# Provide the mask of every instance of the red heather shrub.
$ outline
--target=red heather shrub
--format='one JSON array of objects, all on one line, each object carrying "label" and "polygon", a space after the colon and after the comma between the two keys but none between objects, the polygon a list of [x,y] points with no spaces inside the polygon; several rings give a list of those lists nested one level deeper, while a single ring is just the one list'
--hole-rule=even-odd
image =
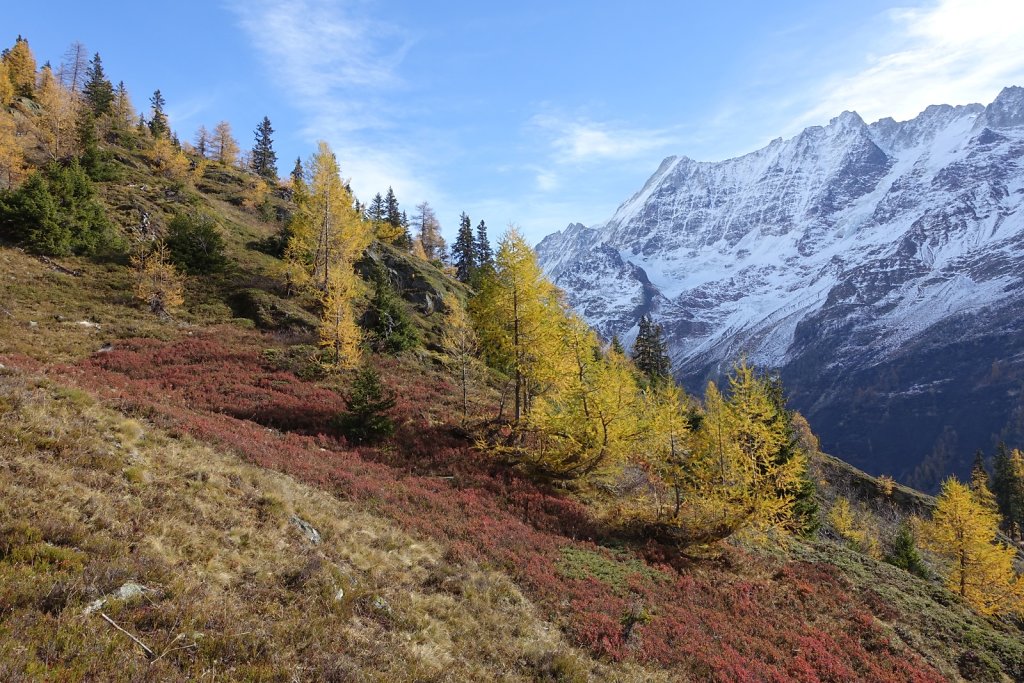
[{"label": "red heather shrub", "polygon": [[[651,541],[621,558],[596,543],[605,534],[581,504],[544,488],[474,450],[454,425],[461,415],[460,398],[443,376],[410,360],[380,359],[381,373],[401,398],[394,412],[400,428],[393,441],[378,448],[349,448],[329,431],[331,418],[344,404],[338,392],[273,368],[252,341],[233,340],[233,347],[203,336],[179,342],[133,340],[58,373],[172,430],[232,449],[249,461],[279,471],[368,506],[412,532],[447,544],[447,558],[458,563],[473,561],[506,571],[576,643],[611,661],[631,658],[682,670],[710,681],[942,681],[941,677],[915,654],[895,649],[835,567],[803,562],[787,562],[770,577],[748,577],[707,562],[680,571],[674,550]],[[632,566],[659,570],[635,571],[617,586],[595,576],[567,576],[558,569],[564,547]],[[732,551],[737,567],[756,563],[755,558]],[[638,603],[646,616],[626,631]]]}]

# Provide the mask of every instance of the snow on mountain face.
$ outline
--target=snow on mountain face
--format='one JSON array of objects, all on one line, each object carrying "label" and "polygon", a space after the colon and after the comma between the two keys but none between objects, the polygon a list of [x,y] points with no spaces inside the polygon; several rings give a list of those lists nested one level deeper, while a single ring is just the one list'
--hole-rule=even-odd
[{"label": "snow on mountain face", "polygon": [[[966,449],[990,448],[993,437],[1024,436],[1024,321],[1020,316],[1024,268],[1024,88],[1005,88],[991,105],[931,106],[911,121],[882,120],[869,125],[853,112],[741,157],[711,164],[673,156],[606,223],[587,228],[577,223],[544,239],[536,248],[543,267],[587,321],[605,335],[633,339],[637,319],[648,311],[665,327],[676,374],[692,389],[717,376],[742,352],[758,365],[781,369],[796,406],[810,417],[827,447],[868,470],[895,472],[926,486],[932,477],[962,468]],[[897,446],[879,443],[877,405],[885,405]],[[991,406],[996,414],[980,421],[966,418],[979,405]],[[929,427],[909,431],[895,422],[913,419]],[[988,354],[961,356],[965,345]],[[1000,365],[999,381],[984,378]]]}]

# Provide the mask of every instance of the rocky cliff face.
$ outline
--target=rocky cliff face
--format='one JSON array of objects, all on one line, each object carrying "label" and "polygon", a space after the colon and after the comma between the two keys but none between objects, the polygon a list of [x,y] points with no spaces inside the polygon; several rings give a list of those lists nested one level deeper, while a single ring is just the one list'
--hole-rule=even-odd
[{"label": "rocky cliff face", "polygon": [[740,353],[762,366],[780,369],[791,391],[794,406],[807,414],[827,449],[872,472],[892,472],[918,485],[931,486],[942,474],[965,470],[975,448],[991,448],[994,439],[1024,440],[1024,173],[1024,88],[1005,88],[990,105],[932,106],[908,122],[883,119],[869,125],[853,112],[742,157],[712,164],[673,156],[606,223],[589,228],[576,224],[545,238],[537,248],[543,265],[577,310],[602,333],[632,339],[639,316],[648,311],[665,327],[677,376],[692,390],[721,374]]}]

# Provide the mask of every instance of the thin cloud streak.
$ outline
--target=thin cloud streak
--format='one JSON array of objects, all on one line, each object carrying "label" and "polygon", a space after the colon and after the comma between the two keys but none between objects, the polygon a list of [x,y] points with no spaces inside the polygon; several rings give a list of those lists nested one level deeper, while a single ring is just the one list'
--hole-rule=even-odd
[{"label": "thin cloud streak", "polygon": [[382,138],[381,133],[398,127],[398,114],[389,102],[394,94],[408,88],[399,73],[402,62],[416,39],[402,28],[358,14],[349,3],[320,0],[255,1],[238,0],[229,4],[275,80],[290,96],[306,119],[301,134],[311,143],[318,139],[328,140],[338,155],[344,176],[350,177],[355,194],[364,201],[391,186],[410,206],[429,197],[434,203],[442,194],[419,178],[430,177],[424,157],[407,145]]},{"label": "thin cloud streak", "polygon": [[559,164],[574,164],[611,160],[628,160],[674,144],[679,141],[677,136],[672,130],[656,129],[651,130],[635,129],[582,119],[570,120],[547,114],[537,114],[530,121],[531,126],[551,136],[552,159]]}]

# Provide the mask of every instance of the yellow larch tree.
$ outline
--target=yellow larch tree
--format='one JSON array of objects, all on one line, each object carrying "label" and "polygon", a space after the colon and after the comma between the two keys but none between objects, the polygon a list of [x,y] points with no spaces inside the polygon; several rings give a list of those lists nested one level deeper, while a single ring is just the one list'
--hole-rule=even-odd
[{"label": "yellow larch tree", "polygon": [[80,103],[76,95],[62,85],[48,66],[43,69],[39,87],[38,100],[42,108],[40,126],[51,159],[56,160],[61,159],[73,152],[76,145],[75,124]]},{"label": "yellow larch tree", "polygon": [[559,323],[565,315],[557,290],[543,275],[535,254],[519,231],[512,226],[500,241],[494,269],[483,281],[471,304],[470,310],[488,363],[511,378],[514,392],[514,420],[517,424],[530,410],[533,398],[551,381],[557,381],[559,374],[551,364],[558,356]]},{"label": "yellow larch tree", "polygon": [[966,485],[951,477],[944,482],[931,519],[921,524],[921,545],[941,560],[946,587],[961,596],[972,608],[984,615],[1005,614],[1024,615],[1024,584],[1014,571],[1013,564],[1016,551],[998,540],[998,513],[986,504]]},{"label": "yellow larch tree", "polygon": [[135,271],[135,294],[137,299],[147,304],[152,312],[162,315],[168,315],[172,309],[184,304],[183,291],[183,279],[170,261],[166,248],[162,244],[149,251],[132,255],[131,263]]},{"label": "yellow larch tree", "polygon": [[[646,435],[644,462],[651,478],[651,492],[653,500],[641,502],[637,507],[635,514],[659,523],[675,524],[682,514],[684,504],[697,488],[699,481],[696,477],[693,438],[690,420],[691,404],[682,389],[672,382],[663,382],[648,386],[644,392],[644,424]],[[614,350],[609,352],[609,356],[623,356]]]},{"label": "yellow larch tree", "polygon": [[463,423],[468,419],[469,407],[469,387],[477,367],[477,355],[479,351],[479,343],[466,308],[455,295],[449,294],[444,297],[445,312],[442,324],[441,346],[447,357],[447,364],[459,377],[462,391],[463,413]]},{"label": "yellow larch tree", "polygon": [[225,165],[233,165],[238,159],[240,149],[236,140],[234,139],[229,122],[225,121],[221,121],[216,126],[210,138],[210,143],[211,155],[213,159]]},{"label": "yellow larch tree", "polygon": [[287,273],[291,284],[308,288],[319,294],[323,308],[321,327],[321,343],[334,351],[335,363],[342,366],[356,365],[359,359],[360,330],[355,323],[354,302],[359,283],[353,271],[354,264],[372,240],[371,228],[355,210],[352,196],[341,179],[337,161],[328,144],[320,141],[318,150],[306,165],[308,182],[296,183],[294,190],[297,212],[291,224],[291,236],[286,249],[286,261],[291,265]]},{"label": "yellow larch tree", "polygon": [[560,375],[559,381],[549,382],[549,390],[537,398],[526,422],[538,437],[530,452],[538,465],[551,475],[563,478],[587,478],[609,481],[617,476],[638,451],[647,434],[643,420],[643,405],[632,365],[619,354],[602,355],[597,337],[589,327],[575,315],[567,315],[560,323],[557,344],[548,359],[550,369]]},{"label": "yellow larch tree", "polygon": [[160,174],[169,179],[179,181],[185,181],[190,179],[189,169],[190,165],[189,160],[184,153],[176,148],[170,140],[164,137],[155,139],[150,155],[156,169]]},{"label": "yellow larch tree", "polygon": [[36,61],[27,41],[19,35],[14,45],[3,58],[3,63],[6,68],[10,82],[13,87],[15,96],[34,97],[36,81]]},{"label": "yellow larch tree", "polygon": [[13,85],[10,80],[7,68],[0,67],[0,106],[5,106],[9,105],[13,98],[15,93]]},{"label": "yellow larch tree", "polygon": [[683,507],[679,522],[693,538],[703,541],[720,540],[741,530],[761,537],[768,532],[787,533],[793,521],[793,507],[806,470],[805,456],[800,450],[785,458],[781,457],[789,444],[789,435],[784,415],[772,401],[766,381],[757,377],[751,367],[742,362],[735,367],[729,380],[730,396],[724,397],[714,383],[710,383],[705,396],[701,427],[695,436],[695,453],[692,465],[694,488]]},{"label": "yellow larch tree", "polygon": [[11,188],[18,184],[24,176],[25,164],[22,150],[16,134],[16,126],[12,117],[0,111],[0,188]]}]

